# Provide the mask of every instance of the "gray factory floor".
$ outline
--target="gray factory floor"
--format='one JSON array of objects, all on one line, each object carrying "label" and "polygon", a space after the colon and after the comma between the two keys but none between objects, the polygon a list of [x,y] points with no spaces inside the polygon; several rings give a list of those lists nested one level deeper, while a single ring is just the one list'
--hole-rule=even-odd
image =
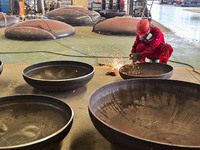
[{"label": "gray factory floor", "polygon": [[[0,54],[0,59],[4,64],[4,69],[0,77],[0,90],[1,88],[0,97],[22,94],[39,94],[52,96],[62,100],[71,106],[75,113],[73,125],[69,133],[62,143],[60,150],[114,150],[118,149],[100,135],[91,122],[88,111],[88,102],[91,94],[96,90],[104,85],[117,81],[123,80],[120,76],[117,69],[112,68],[120,65],[118,64],[130,63],[130,59],[114,58],[88,58],[87,55],[100,56],[114,56],[112,57],[128,56],[136,36],[107,36],[91,32],[93,27],[89,26],[87,27],[75,27],[76,31],[76,35],[72,37],[60,40],[46,41],[19,41],[6,39],[4,36],[4,28],[0,29],[0,52],[34,52],[36,53],[24,53]],[[81,61],[95,66],[95,74],[92,80],[86,85],[80,88],[71,91],[59,93],[50,93],[44,92],[34,89],[25,82],[22,76],[23,69],[29,65],[45,61],[52,61],[55,60],[70,60]],[[174,49],[173,55],[170,59],[169,65],[174,66],[174,72],[171,79],[186,81],[200,84],[200,75],[194,72],[190,66],[179,64],[183,62],[191,65],[197,69],[197,71],[200,70],[200,49],[198,45],[186,39],[176,35],[168,29],[158,23],[153,21],[153,24],[160,27],[163,31],[165,36],[166,42],[171,44]],[[61,53],[61,54],[74,55],[73,57],[69,57],[60,55],[56,55],[43,52],[36,52],[37,51],[49,51]],[[114,71],[117,76],[110,76],[104,75],[109,71]],[[100,64],[104,64],[107,66],[97,66]],[[171,62],[176,60],[178,63]],[[77,56],[84,56],[82,57],[75,57]]]}]

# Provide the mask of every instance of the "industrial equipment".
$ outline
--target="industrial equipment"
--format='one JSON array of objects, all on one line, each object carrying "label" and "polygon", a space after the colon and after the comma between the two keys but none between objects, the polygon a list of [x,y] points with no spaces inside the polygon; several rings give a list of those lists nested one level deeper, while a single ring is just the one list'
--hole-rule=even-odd
[{"label": "industrial equipment", "polygon": [[[103,17],[107,18],[111,18],[117,16],[124,16],[126,13],[125,9],[124,11],[125,3],[124,5],[124,0],[109,0],[109,2],[105,1],[107,0],[102,0],[101,5],[101,10],[98,10],[98,11],[101,15]],[[94,9],[95,11],[94,7],[91,7],[92,11]],[[94,4],[93,2],[92,4]],[[99,5],[99,2],[98,3]]]},{"label": "industrial equipment", "polygon": [[147,19],[150,21],[151,21],[151,9],[154,2],[154,0],[152,0],[152,1],[148,3],[148,1],[146,0],[128,0],[130,1],[129,8],[129,15],[131,15],[135,17],[139,17]]}]

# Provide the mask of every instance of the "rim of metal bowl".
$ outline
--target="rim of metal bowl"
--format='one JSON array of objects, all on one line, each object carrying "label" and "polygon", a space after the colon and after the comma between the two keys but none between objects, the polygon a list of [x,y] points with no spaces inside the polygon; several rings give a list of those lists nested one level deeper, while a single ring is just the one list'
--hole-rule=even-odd
[{"label": "rim of metal bowl", "polygon": [[1,60],[0,62],[0,67],[4,66],[3,65],[3,62]]},{"label": "rim of metal bowl", "polygon": [[[86,63],[81,62],[77,61],[46,61],[48,62],[43,62],[31,65],[27,67],[22,71],[22,75],[26,77],[27,78],[34,80],[41,81],[45,81],[43,82],[47,81],[51,82],[66,81],[70,81],[79,79],[84,78],[93,74],[94,74],[95,70],[95,68],[93,66]],[[25,72],[25,70],[30,68],[31,67],[42,64],[50,63],[54,63],[57,62],[66,62],[64,63],[68,62],[72,62],[86,65],[92,68],[92,71],[90,73],[83,76],[78,77],[74,78],[65,79],[57,80],[51,80],[41,79],[35,78],[28,76]],[[46,67],[44,66],[36,68],[35,69]],[[33,68],[32,70],[34,70]]]}]

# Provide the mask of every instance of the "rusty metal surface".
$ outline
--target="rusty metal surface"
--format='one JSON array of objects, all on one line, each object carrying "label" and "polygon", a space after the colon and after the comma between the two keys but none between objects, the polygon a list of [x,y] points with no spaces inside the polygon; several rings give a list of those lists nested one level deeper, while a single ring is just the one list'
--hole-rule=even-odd
[{"label": "rusty metal surface", "polygon": [[200,149],[200,143],[199,139],[200,131],[199,132],[200,124],[200,85],[192,83],[175,80],[157,79],[136,79],[132,80],[126,80],[109,84],[100,88],[94,92],[89,101],[89,110],[90,116],[94,125],[101,134],[112,143],[116,144],[126,149],[139,149],[144,150],[148,149],[157,150],[185,150]]},{"label": "rusty metal surface", "polygon": [[54,20],[44,19],[33,19],[35,20],[30,20],[19,23],[10,27],[5,30],[5,36],[8,38],[22,40],[41,40],[56,39],[63,38],[71,36],[75,34],[75,30],[72,26],[62,22]]},{"label": "rusty metal surface", "polygon": [[127,64],[123,66],[119,69],[120,76],[124,79],[141,78],[162,78],[167,79],[171,77],[173,73],[173,67],[167,64],[157,63],[139,63],[135,64]]},{"label": "rusty metal surface", "polygon": [[32,65],[28,67],[23,70],[23,76],[26,82],[35,88],[38,89],[46,91],[55,91],[55,92],[59,91],[63,91],[72,90],[80,87],[83,86],[89,82],[92,78],[94,74],[95,69],[90,65],[85,63],[74,61],[52,61],[48,62],[45,62]]},{"label": "rusty metal surface", "polygon": [[12,150],[17,149],[24,150],[26,149],[31,150],[42,149],[53,144],[52,146],[54,147],[54,144],[62,141],[70,130],[72,125],[74,113],[70,106],[58,99],[51,97],[39,95],[18,95],[20,96],[15,96],[1,97],[0,100],[0,144],[0,150],[7,149]]},{"label": "rusty metal surface", "polygon": [[136,35],[136,31],[137,23],[138,23],[140,19],[131,17],[117,17],[115,18],[107,19],[103,21],[96,24],[93,28],[93,32],[95,32],[103,34],[115,34],[132,35]]},{"label": "rusty metal surface", "polygon": [[67,23],[74,26],[75,25],[79,26],[84,25],[95,23],[101,20],[101,17],[99,13],[95,11],[92,11],[82,7],[72,6],[68,7],[66,7],[53,10],[49,12],[45,15],[46,18],[61,21]]}]

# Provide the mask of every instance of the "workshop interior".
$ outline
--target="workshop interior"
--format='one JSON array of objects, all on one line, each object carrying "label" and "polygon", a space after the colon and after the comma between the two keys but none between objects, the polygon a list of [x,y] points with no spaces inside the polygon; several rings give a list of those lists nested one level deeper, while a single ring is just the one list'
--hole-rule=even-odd
[{"label": "workshop interior", "polygon": [[0,0],[0,150],[137,150],[200,150],[200,42],[200,0],[194,0]]}]

